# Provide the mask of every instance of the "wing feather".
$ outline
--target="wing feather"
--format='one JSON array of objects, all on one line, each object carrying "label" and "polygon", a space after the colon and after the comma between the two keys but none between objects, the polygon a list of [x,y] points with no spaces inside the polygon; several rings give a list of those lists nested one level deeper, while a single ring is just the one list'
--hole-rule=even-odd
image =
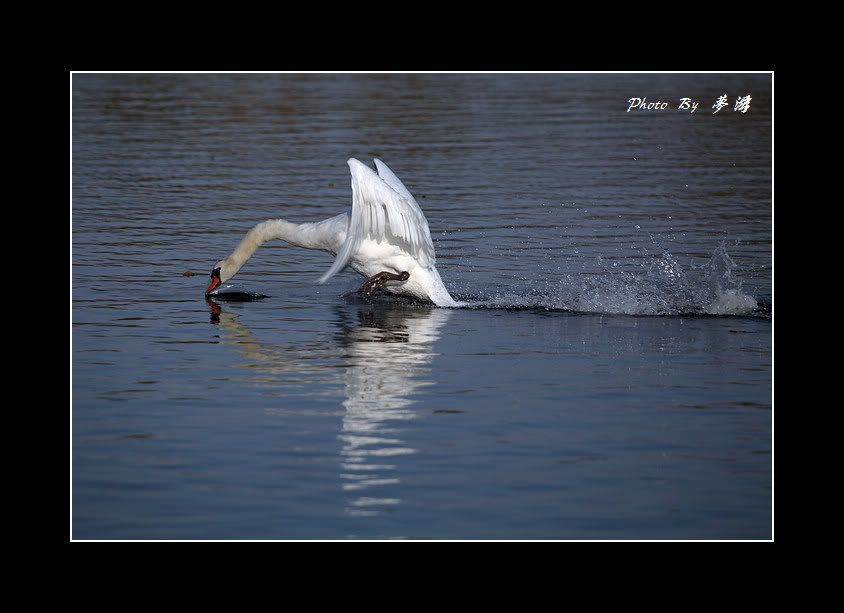
[{"label": "wing feather", "polygon": [[345,241],[341,247],[331,268],[318,280],[323,283],[346,266],[367,237],[379,242],[384,241],[390,242],[404,249],[424,267],[434,266],[435,255],[427,219],[415,199],[391,170],[380,160],[374,160],[379,174],[352,157],[348,162],[351,173],[352,197],[352,208]]},{"label": "wing feather", "polygon": [[409,226],[407,219],[404,213],[400,213],[402,225],[401,236],[409,236],[410,233]]},{"label": "wing feather", "polygon": [[372,207],[376,214],[376,224],[373,229],[376,236],[381,237],[385,235],[384,232],[385,227],[384,224],[384,217],[385,213],[384,208],[381,204],[377,204]]},{"label": "wing feather", "polygon": [[421,212],[421,209],[413,196],[400,180],[391,170],[387,165],[375,157],[374,162],[376,166],[379,177],[385,181],[390,187],[417,209]]}]

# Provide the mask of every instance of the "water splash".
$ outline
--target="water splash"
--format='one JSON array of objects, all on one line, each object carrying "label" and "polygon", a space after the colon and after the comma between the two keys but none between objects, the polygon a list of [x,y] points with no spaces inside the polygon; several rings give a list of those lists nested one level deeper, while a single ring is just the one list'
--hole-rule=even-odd
[{"label": "water splash", "polygon": [[465,306],[479,308],[539,309],[602,314],[647,315],[743,315],[766,316],[766,311],[755,298],[743,292],[742,285],[733,272],[737,267],[722,243],[713,253],[708,264],[696,269],[685,270],[673,255],[665,249],[650,261],[644,273],[625,272],[612,274],[587,274],[565,275],[554,281],[546,281],[527,290],[516,291],[508,290],[491,295],[463,296]]},{"label": "water splash", "polygon": [[743,293],[741,281],[733,277],[733,271],[737,266],[727,252],[725,244],[722,242],[712,255],[708,267],[709,288],[714,295],[705,312],[711,314],[732,314],[752,312],[759,307],[758,302],[753,297]]}]

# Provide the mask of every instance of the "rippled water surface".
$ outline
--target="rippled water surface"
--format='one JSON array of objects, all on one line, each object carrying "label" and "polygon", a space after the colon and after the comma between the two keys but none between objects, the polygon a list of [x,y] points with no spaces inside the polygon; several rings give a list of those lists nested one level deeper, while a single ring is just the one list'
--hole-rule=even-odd
[{"label": "rippled water surface", "polygon": [[[72,81],[72,534],[75,539],[766,539],[772,538],[772,282],[771,79],[769,75],[229,75],[75,74]],[[332,263],[332,255],[276,243],[264,244],[232,282],[265,298],[248,301],[203,298],[212,264],[229,254],[252,224],[270,218],[315,222],[350,209],[348,157],[384,159],[414,194],[428,217],[441,276],[454,296],[474,308],[441,309],[388,296],[365,300],[352,293],[363,279],[348,270],[321,287],[313,283]],[[666,111],[626,111],[631,96],[671,102]],[[675,110],[682,96],[701,102],[695,114]],[[735,98],[751,94],[748,113],[733,111]],[[713,115],[711,105],[724,93],[731,104]]]}]

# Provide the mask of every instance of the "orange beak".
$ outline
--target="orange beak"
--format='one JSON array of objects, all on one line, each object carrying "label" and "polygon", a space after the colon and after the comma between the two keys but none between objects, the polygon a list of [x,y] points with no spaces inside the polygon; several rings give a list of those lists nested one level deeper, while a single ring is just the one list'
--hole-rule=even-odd
[{"label": "orange beak", "polygon": [[213,275],[210,283],[205,293],[207,295],[220,285],[221,283],[220,277],[216,275]]}]

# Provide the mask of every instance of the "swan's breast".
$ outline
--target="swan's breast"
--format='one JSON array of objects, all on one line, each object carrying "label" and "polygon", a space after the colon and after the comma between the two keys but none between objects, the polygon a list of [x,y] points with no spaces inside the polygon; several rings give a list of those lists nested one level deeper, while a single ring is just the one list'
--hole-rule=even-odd
[{"label": "swan's breast", "polygon": [[405,271],[411,272],[412,268],[418,267],[416,260],[399,247],[386,241],[378,242],[368,237],[361,244],[357,252],[352,258],[351,265],[354,270],[368,277],[384,271],[398,273]]},{"label": "swan's breast", "polygon": [[417,260],[400,247],[385,241],[380,242],[367,238],[362,243],[357,253],[352,259],[350,266],[357,272],[367,277],[386,271],[396,273],[407,272],[411,275],[406,282],[389,281],[384,287],[385,290],[395,294],[408,295],[443,306],[450,306],[455,304],[444,285],[435,267],[428,268],[419,265]]}]

